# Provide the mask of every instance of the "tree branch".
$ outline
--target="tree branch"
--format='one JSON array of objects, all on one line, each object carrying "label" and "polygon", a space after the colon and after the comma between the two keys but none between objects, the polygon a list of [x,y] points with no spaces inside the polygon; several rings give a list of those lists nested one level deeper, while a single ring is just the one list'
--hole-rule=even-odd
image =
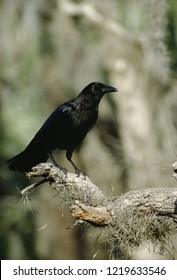
[{"label": "tree branch", "polygon": [[[45,181],[49,182],[53,189],[57,190],[59,199],[70,207],[72,216],[79,220],[84,221],[101,228],[103,227],[107,227],[107,233],[113,248],[111,259],[119,258],[124,259],[128,258],[132,248],[137,247],[145,241],[150,241],[154,244],[158,244],[161,248],[167,246],[169,236],[177,232],[177,188],[151,188],[139,191],[131,191],[116,197],[108,198],[103,193],[97,186],[92,183],[88,177],[81,176],[79,177],[75,174],[67,173],[67,175],[61,170],[49,163],[43,163],[34,167],[32,171],[27,174],[30,177],[43,177]],[[28,193],[29,186],[22,191],[23,195],[29,194]],[[29,188],[32,189],[32,184]]]},{"label": "tree branch", "polygon": [[95,6],[90,3],[75,3],[69,0],[65,0],[59,2],[60,9],[65,13],[70,16],[82,16],[88,21],[96,26],[106,30],[106,31],[119,37],[120,39],[133,43],[141,42],[140,38],[135,37],[122,26],[115,21],[114,20],[105,18],[105,16],[100,13],[95,7]]}]

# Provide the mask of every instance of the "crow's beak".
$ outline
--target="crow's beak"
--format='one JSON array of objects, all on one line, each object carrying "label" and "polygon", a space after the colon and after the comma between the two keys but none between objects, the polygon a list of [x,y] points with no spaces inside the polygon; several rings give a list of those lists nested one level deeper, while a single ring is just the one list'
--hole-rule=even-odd
[{"label": "crow's beak", "polygon": [[107,86],[107,85],[102,89],[103,91],[103,93],[115,92],[119,91],[117,89],[111,86]]}]

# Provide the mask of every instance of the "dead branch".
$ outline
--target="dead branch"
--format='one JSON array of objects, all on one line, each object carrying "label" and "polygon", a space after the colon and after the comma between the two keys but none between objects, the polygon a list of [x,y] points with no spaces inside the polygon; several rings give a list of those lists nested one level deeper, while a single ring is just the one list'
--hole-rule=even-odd
[{"label": "dead branch", "polygon": [[[91,182],[91,180],[87,177],[69,173],[65,174],[61,170],[49,163],[44,163],[36,166],[32,171],[27,174],[30,177],[43,177],[45,181],[48,181],[53,189],[57,190],[59,199],[70,207],[71,213],[72,216],[79,220],[87,222],[98,227],[106,227],[110,242],[113,247],[111,258],[127,259],[129,256],[131,249],[137,247],[145,241],[149,241],[158,246],[165,248],[168,242],[169,236],[177,232],[177,188],[153,188],[137,191],[131,191],[117,197],[107,198],[99,188]],[[28,195],[28,187],[22,191],[22,195]],[[31,184],[30,189],[33,188]]]}]

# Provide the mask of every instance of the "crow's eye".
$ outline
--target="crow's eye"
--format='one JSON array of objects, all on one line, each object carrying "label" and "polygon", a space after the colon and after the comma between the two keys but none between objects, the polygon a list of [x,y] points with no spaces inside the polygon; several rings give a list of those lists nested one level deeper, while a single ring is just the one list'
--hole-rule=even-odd
[{"label": "crow's eye", "polygon": [[100,90],[101,89],[100,84],[96,83],[98,84],[95,84],[94,89],[96,90]]}]

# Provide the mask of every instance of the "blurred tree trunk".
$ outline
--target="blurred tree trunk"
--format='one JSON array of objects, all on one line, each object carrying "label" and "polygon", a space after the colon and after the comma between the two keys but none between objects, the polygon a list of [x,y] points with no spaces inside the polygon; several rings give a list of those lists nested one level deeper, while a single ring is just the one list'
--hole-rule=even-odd
[{"label": "blurred tree trunk", "polygon": [[176,97],[176,82],[172,79],[170,69],[170,60],[165,43],[167,31],[167,16],[168,8],[167,1],[144,1],[146,5],[145,7],[146,15],[145,29],[143,35],[137,36],[127,35],[126,40],[122,40],[120,45],[117,48],[117,56],[113,57],[110,64],[110,77],[111,83],[116,85],[120,90],[119,96],[114,96],[115,103],[117,104],[117,116],[123,149],[127,180],[127,189],[133,189],[157,186],[161,186],[165,187],[171,185],[169,174],[169,168],[175,158],[175,148],[177,140],[176,133],[176,129],[173,122],[174,114],[173,107],[177,106]]}]

